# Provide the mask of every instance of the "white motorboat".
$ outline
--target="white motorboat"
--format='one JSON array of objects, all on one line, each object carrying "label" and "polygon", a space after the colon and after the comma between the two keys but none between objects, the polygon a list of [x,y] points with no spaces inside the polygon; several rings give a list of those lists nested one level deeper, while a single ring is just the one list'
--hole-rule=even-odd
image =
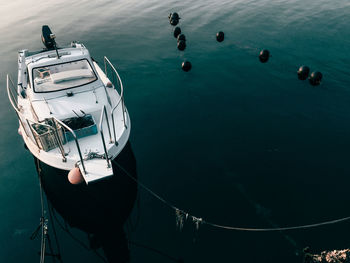
[{"label": "white motorboat", "polygon": [[43,51],[31,52],[22,49],[18,54],[18,81],[16,86],[11,78],[7,74],[7,90],[10,101],[17,114],[19,122],[19,131],[27,147],[34,156],[42,162],[52,167],[69,172],[78,170],[86,184],[106,178],[113,175],[112,160],[117,157],[127,143],[130,133],[130,118],[124,103],[123,85],[119,75],[112,63],[104,56],[104,70],[91,57],[88,50],[83,44],[74,42],[68,47],[60,48],[56,46],[55,38],[48,26],[43,26],[42,40],[46,47]]}]

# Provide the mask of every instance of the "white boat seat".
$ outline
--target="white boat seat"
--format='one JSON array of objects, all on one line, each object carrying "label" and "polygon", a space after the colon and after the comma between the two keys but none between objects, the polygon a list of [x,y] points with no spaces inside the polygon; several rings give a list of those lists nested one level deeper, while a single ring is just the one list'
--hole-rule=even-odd
[{"label": "white boat seat", "polygon": [[50,76],[53,83],[58,83],[64,81],[82,78],[89,78],[93,77],[93,74],[90,69],[76,69],[74,70],[64,71],[56,73],[51,73],[51,75]]}]

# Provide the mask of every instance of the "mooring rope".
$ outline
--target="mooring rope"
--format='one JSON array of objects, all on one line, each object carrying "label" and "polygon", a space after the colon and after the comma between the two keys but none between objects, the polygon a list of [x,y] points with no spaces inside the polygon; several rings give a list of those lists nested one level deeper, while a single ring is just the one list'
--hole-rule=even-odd
[{"label": "mooring rope", "polygon": [[[41,211],[40,224],[30,237],[31,240],[33,240],[37,237],[40,230],[41,230],[41,238],[40,259],[40,263],[44,263],[45,261],[45,256],[48,255],[52,257],[53,262],[56,262],[56,257],[61,263],[62,261],[60,251],[55,229],[54,230],[54,234],[56,242],[56,245],[58,249],[58,254],[54,253],[48,229],[48,220],[45,215],[46,215],[44,199],[44,195],[43,191],[41,173],[41,169],[40,164],[38,158],[37,161],[37,166],[39,183],[40,193]],[[48,242],[49,247],[50,251],[50,255],[46,251],[46,242]]]},{"label": "mooring rope", "polygon": [[295,226],[288,227],[270,228],[250,228],[236,227],[221,225],[208,222],[204,221],[202,222],[204,223],[214,227],[219,228],[230,230],[242,231],[259,232],[264,232],[281,231],[296,230],[303,229],[307,229],[319,227],[327,225],[337,224],[338,223],[350,220],[350,217],[345,217],[343,218],[321,222],[312,224]]},{"label": "mooring rope", "polygon": [[41,214],[40,223],[38,227],[31,237],[31,239],[34,239],[39,230],[41,229],[41,240],[40,259],[40,263],[44,263],[45,262],[46,248],[46,240],[48,227],[47,226],[47,220],[45,217],[44,201],[43,194],[41,178],[41,169],[39,165],[39,161],[37,160],[38,169],[39,175],[40,197],[41,207]]},{"label": "mooring rope", "polygon": [[167,206],[175,211],[176,217],[176,223],[180,230],[182,229],[184,222],[190,219],[194,224],[197,230],[199,229],[200,225],[207,225],[216,228],[235,231],[258,232],[270,232],[283,231],[298,230],[315,228],[339,223],[347,221],[350,221],[350,216],[332,220],[326,221],[310,224],[284,227],[268,228],[238,227],[218,224],[207,221],[202,218],[194,216],[188,213],[183,210],[178,208],[157,194],[145,185],[135,178],[115,160],[111,161],[118,166],[126,175],[138,184],[138,185]]}]

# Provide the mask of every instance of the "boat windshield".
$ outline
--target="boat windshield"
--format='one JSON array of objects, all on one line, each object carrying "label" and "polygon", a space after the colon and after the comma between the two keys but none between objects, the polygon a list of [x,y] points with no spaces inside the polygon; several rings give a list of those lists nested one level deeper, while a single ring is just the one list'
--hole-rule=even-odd
[{"label": "boat windshield", "polygon": [[50,92],[62,90],[76,87],[88,84],[98,79],[97,78],[89,63],[86,59],[58,64],[43,67],[33,68],[33,75],[34,91],[38,93]]}]

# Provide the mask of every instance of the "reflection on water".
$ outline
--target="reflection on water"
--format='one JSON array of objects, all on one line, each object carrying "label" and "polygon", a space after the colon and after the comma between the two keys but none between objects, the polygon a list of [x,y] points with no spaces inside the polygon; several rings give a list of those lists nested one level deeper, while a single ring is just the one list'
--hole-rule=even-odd
[{"label": "reflection on water", "polygon": [[128,243],[123,228],[126,221],[132,210],[137,194],[137,183],[128,176],[131,176],[137,180],[136,165],[136,160],[132,150],[130,142],[128,142],[122,152],[114,159],[113,166],[114,175],[109,178],[95,183],[75,185],[70,184],[67,178],[67,171],[60,170],[47,165],[35,159],[35,163],[45,192],[48,200],[53,207],[70,227],[77,228],[89,234],[91,243],[93,247],[101,247],[105,255],[109,262],[127,262],[129,259],[129,254]]},{"label": "reflection on water", "polygon": [[[39,244],[28,239],[40,216],[40,206],[38,182],[31,155],[23,149],[23,140],[17,135],[18,123],[8,101],[5,89],[8,71],[16,79],[18,50],[26,48],[32,51],[41,49],[40,30],[42,25],[48,24],[56,35],[58,44],[63,46],[76,39],[85,44],[94,58],[102,64],[105,55],[115,64],[124,84],[126,105],[131,117],[131,139],[137,160],[140,180],[158,194],[183,209],[211,221],[227,225],[268,227],[267,222],[257,214],[256,207],[252,206],[246,196],[269,211],[269,219],[280,226],[311,223],[349,215],[345,208],[350,201],[349,189],[350,121],[350,82],[349,75],[350,53],[349,0],[343,0],[224,0],[124,1],[120,0],[70,1],[5,0],[0,2],[0,121],[0,171],[0,262],[37,262]],[[133,240],[176,256],[185,258],[185,262],[215,262],[219,261],[256,262],[296,262],[295,250],[283,236],[272,234],[247,234],[217,231],[201,226],[194,244],[192,224],[185,224],[183,232],[176,232],[174,214],[149,196],[142,194],[140,226],[133,236]],[[102,227],[94,222],[103,221],[105,226],[112,225],[107,217],[120,205],[116,190],[104,191],[106,203],[98,206],[102,186],[91,193],[83,187],[68,186],[65,175],[51,179],[46,175],[46,190],[54,207],[71,226],[88,232],[99,231]],[[288,233],[300,248],[310,246],[315,251],[348,247],[349,240],[345,224],[315,230]],[[59,234],[65,262],[98,262],[88,253],[82,254],[69,237]],[[297,79],[296,71],[302,63],[325,74],[321,87],[314,88]],[[180,26],[187,39],[187,49],[179,53],[167,15],[175,11],[181,15]],[[164,258],[154,255],[143,249],[131,247],[131,262],[164,262]],[[262,65],[256,56],[262,48],[270,49],[272,56],[268,63]],[[101,217],[96,217],[82,208],[85,200],[75,198],[82,193]],[[191,61],[193,68],[187,75],[179,67],[184,59]],[[225,40],[218,44],[214,35],[221,30],[225,33]],[[115,213],[111,215],[115,222],[123,222],[124,218]],[[243,185],[245,195],[236,189],[235,185]],[[69,190],[60,193],[54,192],[61,187]]]}]

